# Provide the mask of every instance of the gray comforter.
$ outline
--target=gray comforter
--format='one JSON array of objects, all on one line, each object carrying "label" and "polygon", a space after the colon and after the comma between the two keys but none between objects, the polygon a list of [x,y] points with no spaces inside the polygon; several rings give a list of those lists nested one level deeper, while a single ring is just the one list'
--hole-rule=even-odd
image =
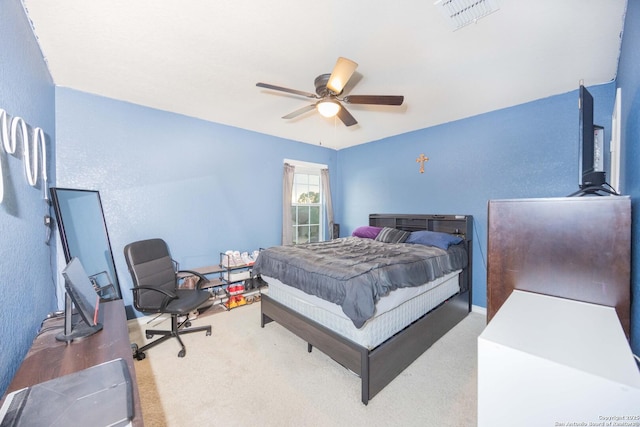
[{"label": "gray comforter", "polygon": [[466,251],[462,245],[451,246],[448,251],[434,247],[415,244],[398,244],[384,243],[373,240],[354,237],[347,237],[324,242],[291,246],[279,246],[262,250],[253,267],[253,273],[275,278],[286,284],[341,306],[343,311],[353,322],[358,329],[375,313],[375,304],[380,298],[396,288],[418,286],[466,266],[468,261]]}]

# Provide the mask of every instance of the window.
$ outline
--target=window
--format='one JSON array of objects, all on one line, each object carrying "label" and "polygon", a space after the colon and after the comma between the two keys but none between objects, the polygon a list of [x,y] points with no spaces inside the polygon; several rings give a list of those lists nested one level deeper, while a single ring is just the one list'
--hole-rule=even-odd
[{"label": "window", "polygon": [[319,242],[323,234],[323,220],[322,191],[320,169],[316,169],[301,167],[297,167],[294,176],[291,206],[292,213],[293,241],[294,244]]},{"label": "window", "polygon": [[329,176],[329,170],[326,165],[295,161],[285,159],[283,167],[283,193],[282,204],[283,212],[282,245],[316,242],[324,240],[327,234],[324,229],[326,221],[328,227],[328,235],[330,239],[337,237],[333,235],[334,225],[333,206],[331,198],[331,188]]}]

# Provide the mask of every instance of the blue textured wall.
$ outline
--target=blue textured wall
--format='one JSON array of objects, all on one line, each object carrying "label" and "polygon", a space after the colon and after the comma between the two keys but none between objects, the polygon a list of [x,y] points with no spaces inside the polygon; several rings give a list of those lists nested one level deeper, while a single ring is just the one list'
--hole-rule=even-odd
[{"label": "blue textured wall", "polygon": [[124,260],[123,249],[128,242],[159,236],[167,241],[173,256],[183,268],[217,264],[220,252],[228,250],[250,251],[258,248],[280,244],[282,169],[284,158],[327,164],[335,172],[337,151],[325,148],[286,140],[58,87],[56,91],[57,183],[59,187],[91,189],[100,192],[117,271],[125,302],[131,305],[131,279]]},{"label": "blue textured wall", "polygon": [[[0,147],[0,159],[2,163],[4,190],[4,199],[0,206],[0,393],[3,394],[29,348],[46,314],[56,308],[55,287],[51,265],[54,260],[55,245],[45,245],[46,233],[43,218],[50,210],[43,200],[42,180],[35,189],[29,186],[25,178],[21,144],[14,155],[9,155]],[[6,110],[10,116],[21,116],[31,127],[41,127],[45,133],[48,144],[49,176],[53,180],[54,102],[54,88],[41,54],[19,0],[0,0],[0,108]]]},{"label": "blue textured wall", "polygon": [[[290,158],[329,164],[333,174],[336,219],[342,226],[342,235],[365,223],[370,212],[401,212],[465,213],[474,215],[476,233],[474,247],[474,305],[486,306],[486,224],[488,199],[565,196],[578,189],[578,130],[577,91],[344,150],[337,152],[99,97],[57,87],[58,185],[64,187],[98,189],[101,193],[121,286],[125,290],[131,285],[121,250],[127,242],[156,235],[167,239],[176,259],[186,268],[211,263],[220,251],[228,249],[248,250],[279,243],[281,159]],[[605,126],[605,141],[609,140],[611,115],[615,87],[613,83],[589,88],[596,101],[596,122]],[[421,152],[429,157],[424,174],[420,174],[415,160]]]},{"label": "blue textured wall", "polygon": [[637,247],[640,243],[640,24],[640,1],[629,1],[627,7],[624,34],[618,72],[617,85],[622,91],[621,161],[622,165],[621,187],[623,192],[630,195],[632,199],[632,310],[631,333],[632,348],[635,354],[640,354],[640,251]]},{"label": "blue textured wall", "polygon": [[[341,221],[343,234],[349,233],[358,226],[366,224],[369,213],[409,213],[470,214],[474,216],[474,241],[473,304],[486,307],[486,293],[487,203],[491,199],[567,196],[578,189],[578,90],[572,92],[525,104],[339,151]],[[595,122],[605,126],[605,140],[609,141],[611,116],[615,89],[612,84],[588,88],[595,99]],[[419,173],[419,165],[415,160],[422,152],[429,158],[423,174]]]},{"label": "blue textured wall", "polygon": [[[578,188],[577,91],[507,109],[391,138],[337,152],[61,88],[54,89],[19,0],[0,0],[0,107],[44,129],[51,144],[56,137],[57,186],[100,190],[125,301],[130,303],[130,280],[121,251],[125,244],[136,239],[158,236],[168,240],[175,258],[186,268],[217,261],[218,252],[230,249],[247,250],[279,243],[282,159],[289,158],[328,164],[331,170],[337,223],[342,223],[342,236],[366,222],[369,212],[416,212],[462,213],[474,214],[476,230],[474,253],[474,305],[486,305],[486,212],[488,199],[502,198],[564,196]],[[2,260],[0,303],[0,393],[4,391],[28,348],[44,315],[56,306],[51,264],[55,264],[53,249],[46,245],[42,218],[48,211],[41,199],[41,188],[33,189],[26,184],[20,158],[0,154],[5,176],[5,201],[0,206],[0,256]],[[629,2],[617,85],[623,88],[623,192],[631,194],[634,207],[634,244],[638,243],[638,209],[640,145],[640,45],[639,29],[628,24],[640,20],[639,2]],[[596,102],[596,122],[606,127],[605,141],[609,140],[614,83],[590,88]],[[635,353],[640,353],[639,309],[636,303],[632,308],[632,334]],[[638,301],[640,256],[633,246],[633,290]],[[415,159],[421,152],[431,158],[420,175]],[[53,184],[53,149],[50,144],[50,179]]]}]

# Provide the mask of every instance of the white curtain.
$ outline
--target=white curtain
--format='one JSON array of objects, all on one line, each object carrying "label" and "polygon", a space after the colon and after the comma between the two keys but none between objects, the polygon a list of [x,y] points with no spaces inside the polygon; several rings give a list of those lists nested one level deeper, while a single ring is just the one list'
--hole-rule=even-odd
[{"label": "white curtain", "polygon": [[293,229],[291,213],[291,202],[292,196],[295,167],[287,163],[284,164],[283,181],[283,199],[282,203],[283,213],[282,236],[282,245],[291,245],[293,242]]},{"label": "white curtain", "polygon": [[330,184],[329,173],[329,169],[321,169],[321,182],[324,198],[323,204],[325,205],[326,211],[326,218],[329,229],[329,236],[331,240],[340,236],[334,236],[333,230],[334,222]]}]

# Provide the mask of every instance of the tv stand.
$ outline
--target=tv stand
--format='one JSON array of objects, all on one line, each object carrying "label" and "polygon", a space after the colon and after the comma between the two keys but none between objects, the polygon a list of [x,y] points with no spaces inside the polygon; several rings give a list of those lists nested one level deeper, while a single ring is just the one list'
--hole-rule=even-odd
[{"label": "tv stand", "polygon": [[587,195],[601,196],[610,195],[619,196],[620,194],[615,191],[612,187],[607,184],[606,185],[588,186],[583,187],[579,190],[569,195],[568,197],[572,197],[576,196],[581,197]]},{"label": "tv stand", "polygon": [[512,292],[516,289],[608,306],[615,307],[626,335],[630,337],[631,263],[631,200],[629,196],[611,197],[590,197],[490,200],[488,212],[487,269],[487,318],[489,322]]}]

